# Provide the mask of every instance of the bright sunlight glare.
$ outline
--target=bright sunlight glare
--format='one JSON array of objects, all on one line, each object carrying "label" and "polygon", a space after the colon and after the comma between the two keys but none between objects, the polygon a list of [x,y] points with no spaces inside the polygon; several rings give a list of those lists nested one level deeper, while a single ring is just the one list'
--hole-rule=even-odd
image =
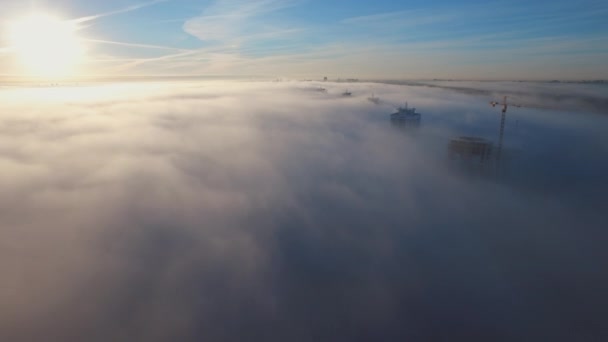
[{"label": "bright sunlight glare", "polygon": [[49,77],[56,77],[72,75],[83,56],[83,47],[76,34],[77,26],[69,21],[62,21],[46,14],[35,14],[12,23],[9,29],[9,39],[18,56],[20,62],[27,68],[28,72],[36,76]]}]

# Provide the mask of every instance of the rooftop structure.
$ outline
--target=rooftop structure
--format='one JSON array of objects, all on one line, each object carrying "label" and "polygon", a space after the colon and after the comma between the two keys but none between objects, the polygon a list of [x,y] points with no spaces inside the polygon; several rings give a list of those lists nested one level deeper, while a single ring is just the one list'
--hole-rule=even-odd
[{"label": "rooftop structure", "polygon": [[399,107],[396,113],[391,114],[391,122],[395,125],[419,125],[421,120],[421,114],[416,112],[416,108],[408,108],[408,104],[406,102],[405,107]]},{"label": "rooftop structure", "polygon": [[380,103],[380,99],[373,94],[372,95],[372,96],[368,98],[369,101],[375,104],[379,104]]}]

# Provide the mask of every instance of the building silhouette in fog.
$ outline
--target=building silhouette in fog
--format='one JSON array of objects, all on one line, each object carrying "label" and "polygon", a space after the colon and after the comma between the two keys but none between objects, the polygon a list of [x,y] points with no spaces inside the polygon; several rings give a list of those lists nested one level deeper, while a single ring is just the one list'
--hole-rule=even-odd
[{"label": "building silhouette in fog", "polygon": [[391,114],[390,118],[391,120],[391,124],[398,127],[419,126],[421,122],[421,114],[416,112],[416,108],[408,108],[407,102],[404,107],[399,107],[396,113]]},{"label": "building silhouette in fog", "polygon": [[493,146],[492,142],[482,138],[476,137],[464,136],[451,140],[449,143],[448,150],[449,158],[454,159],[458,158],[463,160],[472,161],[477,161],[481,163],[484,163],[490,160],[492,156]]},{"label": "building silhouette in fog", "polygon": [[495,175],[496,171],[495,167],[496,165],[494,155],[494,147],[491,141],[479,137],[463,136],[450,140],[448,147],[448,159],[452,167],[455,171],[462,172],[469,175],[480,176],[485,177]]}]

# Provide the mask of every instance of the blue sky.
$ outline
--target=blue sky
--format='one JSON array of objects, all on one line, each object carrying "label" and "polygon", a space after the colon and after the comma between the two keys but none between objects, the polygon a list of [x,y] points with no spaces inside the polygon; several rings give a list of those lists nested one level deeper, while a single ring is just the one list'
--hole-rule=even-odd
[{"label": "blue sky", "polygon": [[[273,77],[347,77],[410,78],[523,79],[608,79],[608,2],[592,0],[576,1],[434,1],[258,0],[174,0],[143,2],[128,0],[50,0],[44,1],[0,0],[4,10],[0,17],[4,21],[33,12],[49,12],[67,19],[87,18],[78,34],[86,42],[87,56],[84,68],[89,75],[265,75]],[[0,55],[1,73],[10,73],[10,55]]]}]

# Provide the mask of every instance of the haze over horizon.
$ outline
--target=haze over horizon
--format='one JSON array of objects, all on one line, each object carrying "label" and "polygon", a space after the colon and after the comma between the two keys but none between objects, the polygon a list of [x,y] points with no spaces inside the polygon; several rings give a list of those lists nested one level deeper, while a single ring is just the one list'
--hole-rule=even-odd
[{"label": "haze over horizon", "polygon": [[[475,156],[451,159],[451,140],[463,136],[480,137],[496,150],[499,143],[500,108],[493,108],[479,97],[438,88],[360,83],[349,85],[353,96],[342,96],[343,84],[328,82],[264,82],[196,81],[99,84],[69,87],[0,87],[0,339],[4,341],[346,341],[377,341],[514,340],[600,340],[608,335],[603,324],[608,301],[605,269],[607,232],[605,227],[608,162],[608,116],[593,113],[514,108],[508,110],[500,168],[494,169],[493,159],[479,161]],[[419,126],[391,128],[389,114],[405,99],[423,115]],[[379,95],[378,105],[367,100],[371,92]],[[536,85],[519,85],[533,95]]]},{"label": "haze over horizon", "polygon": [[608,228],[608,83],[577,81],[608,79],[608,1],[439,0],[375,1],[269,0],[0,0],[0,341],[15,342],[200,342],[283,342],[608,341]]},{"label": "haze over horizon", "polygon": [[[266,0],[253,2],[241,0],[159,0],[144,2],[122,0],[96,1],[62,0],[50,2],[1,0],[0,25],[4,33],[0,39],[0,76],[30,76],[42,71],[46,76],[50,70],[25,66],[19,50],[24,45],[6,33],[14,22],[33,14],[49,15],[70,23],[75,32],[68,45],[63,36],[55,46],[62,53],[46,55],[60,63],[68,59],[72,65],[65,65],[71,77],[81,77],[221,75],[227,76],[264,75],[271,77],[335,78],[448,79],[563,80],[608,79],[608,22],[608,5],[605,1],[589,0],[574,2],[564,0],[527,2],[518,0],[485,2],[477,0],[452,1],[374,1]],[[48,25],[40,25],[41,16],[21,24],[20,31],[29,30],[25,38],[48,35]],[[29,55],[42,55],[26,45]],[[54,36],[46,40],[49,47],[53,45]],[[54,76],[65,76],[52,69]],[[38,68],[41,62],[32,63]],[[23,31],[16,36],[23,38]]]}]

